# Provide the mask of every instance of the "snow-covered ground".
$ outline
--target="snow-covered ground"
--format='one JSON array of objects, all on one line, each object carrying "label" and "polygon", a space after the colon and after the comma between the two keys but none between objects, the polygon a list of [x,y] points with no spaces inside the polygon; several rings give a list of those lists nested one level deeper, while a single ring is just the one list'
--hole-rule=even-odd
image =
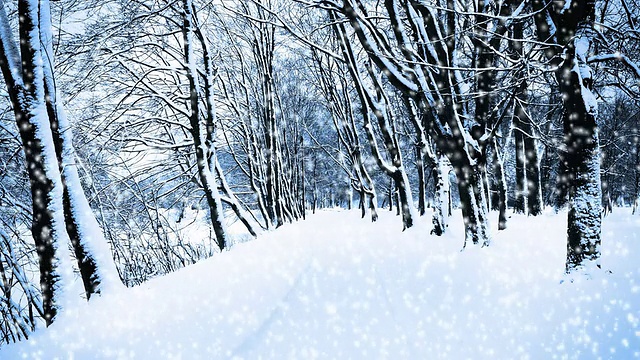
[{"label": "snow-covered ground", "polygon": [[448,235],[441,237],[429,236],[430,217],[421,218],[417,226],[402,233],[400,219],[383,210],[378,223],[360,219],[356,211],[322,211],[303,222],[289,225],[175,273],[148,282],[136,288],[125,289],[65,310],[52,327],[38,331],[29,341],[0,349],[0,359],[104,358],[175,359],[271,358],[276,359],[467,359],[640,358],[640,216],[633,216],[625,209],[617,209],[604,220],[602,270],[587,270],[567,278],[564,274],[566,216],[549,213],[539,217],[512,216],[506,231],[495,233],[490,247],[469,246],[461,252],[463,232],[460,217],[452,219]]}]

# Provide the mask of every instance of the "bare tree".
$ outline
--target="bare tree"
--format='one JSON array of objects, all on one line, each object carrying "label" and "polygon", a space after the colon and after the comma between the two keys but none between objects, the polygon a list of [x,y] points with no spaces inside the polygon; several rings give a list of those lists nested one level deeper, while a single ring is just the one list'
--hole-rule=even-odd
[{"label": "bare tree", "polygon": [[13,105],[15,117],[22,140],[31,187],[33,224],[32,233],[40,261],[40,285],[42,290],[43,314],[48,326],[54,320],[60,305],[56,303],[58,295],[70,280],[71,269],[65,267],[67,262],[60,252],[70,240],[77,259],[87,298],[100,291],[105,284],[119,282],[108,248],[83,192],[76,169],[70,129],[55,88],[49,1],[18,1],[19,31],[19,47],[14,41],[4,3],[0,12],[0,66]]}]

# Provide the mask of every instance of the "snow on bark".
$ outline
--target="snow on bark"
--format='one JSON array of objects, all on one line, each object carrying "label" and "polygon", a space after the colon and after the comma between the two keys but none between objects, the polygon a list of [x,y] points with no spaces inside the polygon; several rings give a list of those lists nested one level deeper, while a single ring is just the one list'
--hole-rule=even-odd
[{"label": "snow on bark", "polygon": [[436,159],[436,164],[434,167],[433,175],[435,180],[435,195],[433,205],[433,209],[434,211],[432,220],[433,226],[431,233],[439,236],[445,233],[448,223],[448,214],[450,194],[449,174],[451,171],[451,167],[447,158],[443,155],[438,155]]},{"label": "snow on bark", "polygon": [[567,272],[584,265],[584,260],[593,260],[598,261],[600,254],[601,230],[601,205],[602,193],[600,177],[600,156],[598,132],[596,119],[598,106],[597,101],[592,91],[592,71],[587,62],[587,57],[590,45],[590,28],[584,24],[578,28],[573,44],[575,52],[570,64],[565,65],[570,67],[571,84],[568,91],[574,91],[573,104],[565,104],[565,127],[569,132],[567,139],[569,170],[570,177],[567,255]]},{"label": "snow on bark", "polygon": [[[402,160],[402,156],[398,141],[394,123],[394,112],[383,84],[380,72],[375,69],[371,63],[365,63],[366,72],[371,82],[372,89],[367,88],[360,72],[360,67],[354,51],[347,39],[347,33],[343,25],[339,25],[334,28],[343,54],[348,63],[348,69],[357,91],[362,106],[361,110],[363,121],[363,126],[373,157],[378,165],[392,180],[398,190],[400,202],[399,206],[402,211],[403,229],[412,228],[416,214],[412,197],[410,184]],[[391,163],[385,159],[378,145],[376,136],[369,116],[373,114],[376,119],[385,150]],[[383,72],[387,69],[383,68]]]},{"label": "snow on bark", "polygon": [[[13,83],[9,86],[22,85],[21,77],[22,71],[22,66],[19,49],[17,47],[13,37],[12,32],[6,11],[3,3],[0,7],[0,40],[4,57],[3,61],[6,62],[6,67],[9,71],[5,76],[5,82],[9,81]],[[17,84],[14,82],[20,82]]]},{"label": "snow on bark", "polygon": [[[23,66],[21,76],[13,79],[14,88],[9,89],[14,104],[14,111],[23,142],[31,184],[33,209],[33,221],[32,232],[39,257],[40,271],[40,284],[42,292],[44,314],[47,325],[53,321],[59,309],[72,301],[74,292],[74,276],[69,254],[66,249],[69,239],[66,231],[63,204],[63,186],[45,102],[45,97],[42,44],[38,27],[39,14],[41,4],[37,1],[18,1],[18,12],[20,19],[20,54]],[[4,50],[11,49],[12,45],[5,45],[13,42],[10,36],[5,33],[2,38]],[[15,58],[15,54],[10,50],[10,54],[5,54],[6,58]],[[7,21],[6,12],[2,21]],[[16,73],[12,68],[11,73]],[[2,28],[6,29],[6,23]]]},{"label": "snow on bark", "polygon": [[572,70],[578,77],[578,81],[580,85],[580,91],[587,113],[594,116],[597,116],[597,112],[598,106],[596,97],[588,86],[592,81],[592,71],[587,62],[588,51],[590,46],[590,41],[587,34],[583,33],[581,34],[577,34],[574,41],[575,53],[575,61]]},{"label": "snow on bark", "polygon": [[78,168],[75,151],[72,144],[72,129],[62,105],[57,101],[56,107],[63,148],[62,157],[63,161],[61,165],[63,169],[62,174],[69,195],[71,211],[78,226],[80,244],[95,261],[96,265],[96,277],[100,286],[95,293],[109,292],[115,288],[119,288],[123,286],[113,259],[111,248],[100,227],[85,195],[78,172]]},{"label": "snow on bark", "polygon": [[254,218],[252,214],[243,207],[227,182],[220,164],[216,156],[213,160],[215,167],[216,173],[220,181],[221,188],[227,197],[226,201],[235,213],[237,218],[244,224],[246,228],[254,237],[258,236],[258,230],[260,226]]},{"label": "snow on bark", "polygon": [[63,183],[64,199],[63,197],[67,227],[85,285],[85,291],[88,299],[92,294],[123,286],[113,259],[111,249],[95,217],[84,192],[78,172],[72,136],[72,127],[68,120],[62,103],[62,99],[55,86],[53,49],[52,45],[53,41],[50,10],[48,2],[44,1],[40,4],[39,19],[40,42],[42,46],[42,62],[45,96],[46,103],[52,107],[48,114],[53,136],[57,146],[58,160]]},{"label": "snow on bark", "polygon": [[226,232],[222,204],[214,171],[211,167],[207,157],[211,151],[207,147],[207,140],[201,128],[199,92],[200,86],[198,80],[198,74],[194,52],[193,39],[194,32],[192,14],[192,0],[183,0],[182,19],[183,48],[184,54],[186,74],[189,82],[190,98],[190,110],[189,119],[191,128],[190,129],[194,142],[199,179],[205,193],[210,211],[212,226],[216,236],[216,242],[221,250],[226,249]]}]

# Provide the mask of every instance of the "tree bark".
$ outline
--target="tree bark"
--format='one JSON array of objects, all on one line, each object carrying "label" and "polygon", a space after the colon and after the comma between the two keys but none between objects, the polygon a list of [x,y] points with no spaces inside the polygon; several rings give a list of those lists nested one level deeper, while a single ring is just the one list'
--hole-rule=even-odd
[{"label": "tree bark", "polygon": [[[600,176],[600,152],[596,118],[598,104],[593,91],[593,73],[587,62],[592,39],[594,36],[595,0],[573,0],[567,11],[548,10],[558,29],[557,42],[565,48],[564,55],[556,74],[564,104],[563,127],[565,143],[564,158],[569,204],[567,238],[567,248],[566,271],[570,272],[584,264],[586,260],[598,260],[600,255],[601,231],[601,206],[602,196]],[[542,23],[537,23],[538,31],[545,31]],[[534,3],[534,10],[542,4]]]},{"label": "tree bark", "polygon": [[515,115],[513,121],[515,127],[514,131],[515,145],[515,162],[516,166],[515,173],[516,179],[515,198],[514,211],[521,214],[525,214],[525,200],[526,198],[525,193],[526,185],[525,162],[526,159],[524,151],[524,136],[522,130],[522,123],[521,116],[524,116],[520,105],[516,105],[517,110]]},{"label": "tree bark", "polygon": [[506,186],[506,181],[504,175],[503,157],[500,153],[497,141],[495,137],[493,140],[493,152],[492,152],[494,175],[496,179],[496,193],[497,209],[499,212],[499,217],[498,230],[504,230],[507,226],[507,219],[506,215],[507,201],[506,195],[507,191]]},{"label": "tree bark", "polygon": [[426,185],[425,180],[424,157],[424,143],[417,143],[416,146],[416,165],[418,176],[418,192],[419,196],[418,203],[418,211],[420,216],[424,215],[426,211]]},{"label": "tree bark", "polygon": [[524,145],[526,165],[525,169],[525,173],[527,188],[527,206],[528,214],[534,216],[540,215],[542,211],[542,195],[541,190],[540,167],[537,151],[537,142],[533,134],[533,129],[530,125],[526,127],[529,131],[524,138]]},{"label": "tree bark", "polygon": [[48,6],[48,1],[43,4],[20,0],[18,4],[19,28],[19,51],[14,40],[4,5],[0,5],[0,66],[12,104],[25,155],[27,171],[29,177],[32,202],[32,224],[31,231],[38,255],[43,308],[43,316],[48,327],[53,322],[60,308],[59,297],[71,275],[71,269],[58,251],[64,250],[69,238],[66,230],[62,198],[63,184],[50,125],[46,110],[42,48],[39,29],[40,23],[40,6]]},{"label": "tree bark", "polygon": [[435,160],[432,170],[435,186],[433,205],[433,212],[434,210],[432,221],[433,227],[430,233],[439,236],[444,234],[448,225],[447,220],[449,215],[450,201],[450,191],[449,176],[450,168],[448,164],[448,161],[445,156],[439,153],[436,153]]},{"label": "tree bark", "polygon": [[224,221],[221,201],[214,171],[210,166],[209,151],[205,137],[201,130],[200,119],[199,87],[197,79],[198,74],[196,68],[193,50],[193,40],[194,30],[193,25],[191,0],[183,0],[183,21],[182,30],[184,45],[185,66],[186,74],[189,83],[190,97],[190,114],[189,118],[190,126],[190,130],[194,143],[199,180],[203,189],[210,211],[211,221],[217,244],[222,251],[226,248],[226,233],[224,227]]}]

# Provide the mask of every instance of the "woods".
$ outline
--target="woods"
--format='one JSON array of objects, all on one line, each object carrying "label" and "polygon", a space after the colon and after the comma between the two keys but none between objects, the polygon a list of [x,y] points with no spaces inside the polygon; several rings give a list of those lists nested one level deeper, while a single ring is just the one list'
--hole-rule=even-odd
[{"label": "woods", "polygon": [[4,83],[0,124],[0,274],[2,278],[0,344],[26,339],[35,328],[52,324],[80,281],[86,301],[174,271],[327,208],[356,209],[373,223],[387,207],[401,218],[398,233],[422,223],[432,224],[431,235],[446,235],[453,212],[462,212],[463,226],[459,247],[491,247],[493,222],[500,231],[508,229],[512,215],[536,217],[548,211],[567,216],[565,273],[573,274],[593,262],[600,268],[603,217],[629,206],[636,215],[640,201],[640,85],[638,4],[625,0],[507,1],[421,0],[248,0],[244,1],[156,0],[60,1],[20,0],[2,2],[0,9],[0,66]]}]

